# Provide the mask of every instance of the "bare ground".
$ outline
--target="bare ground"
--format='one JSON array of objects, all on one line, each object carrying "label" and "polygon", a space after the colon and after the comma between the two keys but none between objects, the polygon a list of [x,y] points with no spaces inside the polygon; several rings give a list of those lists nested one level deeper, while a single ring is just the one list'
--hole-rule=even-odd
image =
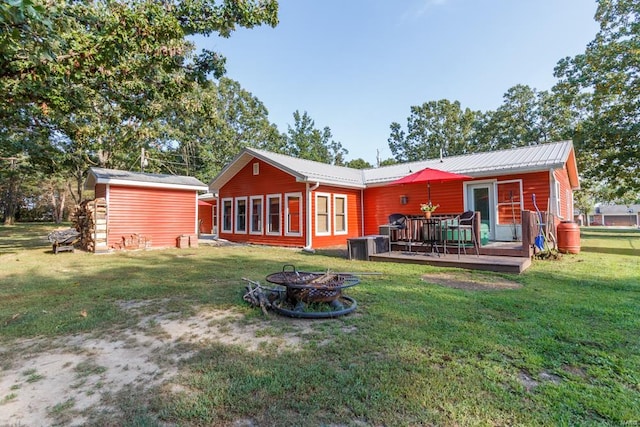
[{"label": "bare ground", "polygon": [[144,315],[145,307],[155,302],[138,301],[120,303],[124,313],[139,316],[141,320],[135,328],[118,331],[100,336],[78,335],[53,340],[35,339],[23,340],[0,348],[1,363],[0,380],[0,426],[29,426],[58,424],[71,425],[85,425],[88,421],[88,414],[110,412],[109,403],[116,392],[132,388],[145,390],[161,384],[166,386],[178,373],[178,361],[192,355],[186,348],[195,348],[186,344],[213,342],[240,346],[249,351],[256,351],[263,345],[267,344],[281,350],[295,350],[300,346],[301,337],[312,332],[308,322],[291,319],[290,332],[271,336],[259,332],[261,323],[240,322],[241,315],[231,310],[202,309],[195,315],[187,318],[174,314]]},{"label": "bare ground", "polygon": [[[192,356],[193,344],[213,342],[240,346],[249,351],[258,351],[264,344],[282,350],[294,351],[300,347],[303,337],[313,332],[313,323],[303,320],[289,319],[289,332],[270,335],[261,331],[262,322],[247,323],[241,320],[242,315],[231,310],[198,309],[195,315],[186,317],[178,313],[167,313],[159,308],[167,301],[130,301],[119,303],[124,315],[135,316],[140,319],[136,327],[124,330],[110,331],[99,336],[79,335],[65,337],[53,340],[35,339],[22,340],[0,348],[0,426],[26,426],[60,424],[69,425],[86,425],[91,414],[104,413],[118,410],[110,407],[114,394],[127,389],[148,390],[155,386],[172,387],[171,381],[178,373],[179,360]],[[493,276],[486,277],[468,272],[453,272],[424,275],[422,279],[427,282],[464,290],[487,290],[518,289],[521,284]]]}]

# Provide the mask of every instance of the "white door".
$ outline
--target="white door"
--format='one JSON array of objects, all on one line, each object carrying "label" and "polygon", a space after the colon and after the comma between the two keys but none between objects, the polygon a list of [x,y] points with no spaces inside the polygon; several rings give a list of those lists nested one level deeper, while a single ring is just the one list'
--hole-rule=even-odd
[{"label": "white door", "polygon": [[494,196],[494,187],[493,183],[483,183],[481,184],[469,184],[467,187],[467,209],[480,212],[481,218],[481,223],[486,225],[488,228],[488,237],[491,241],[495,239]]}]

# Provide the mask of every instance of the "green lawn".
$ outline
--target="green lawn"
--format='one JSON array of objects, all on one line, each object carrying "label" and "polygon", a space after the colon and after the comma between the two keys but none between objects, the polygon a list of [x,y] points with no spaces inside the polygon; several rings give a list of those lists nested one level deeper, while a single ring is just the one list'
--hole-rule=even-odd
[{"label": "green lawn", "polygon": [[[117,301],[162,300],[163,309],[186,317],[203,308],[232,309],[242,314],[245,324],[258,325],[266,335],[289,330],[294,321],[271,314],[267,317],[242,303],[243,277],[263,281],[267,274],[281,270],[283,264],[295,264],[299,270],[335,270],[383,273],[364,276],[361,283],[347,292],[359,302],[356,313],[342,318],[322,321],[304,320],[312,332],[302,335],[301,349],[287,352],[266,344],[257,352],[217,341],[190,346],[194,354],[179,365],[180,375],[172,380],[181,388],[160,387],[153,393],[132,393],[120,397],[118,424],[155,425],[166,422],[182,425],[229,425],[240,419],[260,425],[640,425],[640,232],[631,230],[582,229],[582,252],[556,261],[537,261],[521,276],[475,272],[471,277],[512,279],[523,286],[514,290],[473,291],[449,288],[422,281],[422,274],[454,270],[401,264],[349,261],[329,251],[309,255],[296,250],[245,246],[143,251],[100,255],[79,252],[53,255],[45,237],[51,225],[19,225],[0,228],[0,342],[8,356],[24,338],[62,336],[79,333],[99,334],[135,326],[140,319],[124,315]],[[89,315],[77,316],[84,309]]]}]

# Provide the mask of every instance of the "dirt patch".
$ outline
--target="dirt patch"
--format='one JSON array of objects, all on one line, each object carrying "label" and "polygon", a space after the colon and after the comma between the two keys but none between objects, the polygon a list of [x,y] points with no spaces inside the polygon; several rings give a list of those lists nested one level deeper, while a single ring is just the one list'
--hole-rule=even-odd
[{"label": "dirt patch", "polygon": [[162,302],[132,301],[118,304],[124,314],[139,317],[136,327],[99,336],[77,335],[51,340],[22,340],[0,347],[2,366],[0,373],[0,426],[8,425],[17,426],[54,424],[83,425],[88,422],[91,411],[108,411],[108,398],[128,387],[148,389],[171,381],[178,373],[179,361],[191,356],[200,348],[210,343],[239,346],[248,351],[258,351],[264,346],[280,351],[297,351],[305,338],[314,333],[313,327],[307,322],[290,321],[285,332],[259,321],[247,322],[242,315],[232,310],[196,309],[196,314],[192,316],[156,311],[161,314],[148,314],[149,307],[163,306]]},{"label": "dirt patch", "polygon": [[457,289],[485,291],[488,290],[499,290],[518,289],[522,287],[521,283],[494,276],[480,275],[480,274],[463,271],[461,272],[453,272],[426,274],[422,276],[422,280],[439,285]]}]

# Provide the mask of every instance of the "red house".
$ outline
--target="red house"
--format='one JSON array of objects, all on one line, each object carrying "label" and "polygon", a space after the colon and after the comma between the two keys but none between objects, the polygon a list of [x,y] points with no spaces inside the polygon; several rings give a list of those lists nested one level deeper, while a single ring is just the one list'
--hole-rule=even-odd
[{"label": "red house", "polygon": [[319,248],[345,244],[348,238],[379,233],[379,226],[387,223],[391,213],[420,214],[420,204],[428,201],[426,184],[390,185],[393,181],[427,167],[471,176],[471,180],[431,183],[431,202],[440,205],[437,214],[457,214],[467,210],[479,211],[490,240],[512,240],[520,235],[520,211],[534,209],[533,194],[540,210],[554,213],[557,218],[571,220],[573,213],[573,190],[580,188],[573,144],[571,140],[506,150],[449,157],[363,170],[334,166],[251,148],[243,150],[209,185],[210,192],[218,195],[218,236],[232,241],[312,248]]},{"label": "red house", "polygon": [[197,179],[192,177],[130,172],[103,168],[90,168],[85,187],[94,190],[96,199],[104,198],[106,202],[106,237],[100,240],[104,243],[103,249],[96,246],[96,250],[122,247],[123,240],[133,235],[144,236],[150,247],[176,247],[180,241],[180,236],[198,235],[197,211],[198,203],[198,191],[207,191],[207,186]]}]

